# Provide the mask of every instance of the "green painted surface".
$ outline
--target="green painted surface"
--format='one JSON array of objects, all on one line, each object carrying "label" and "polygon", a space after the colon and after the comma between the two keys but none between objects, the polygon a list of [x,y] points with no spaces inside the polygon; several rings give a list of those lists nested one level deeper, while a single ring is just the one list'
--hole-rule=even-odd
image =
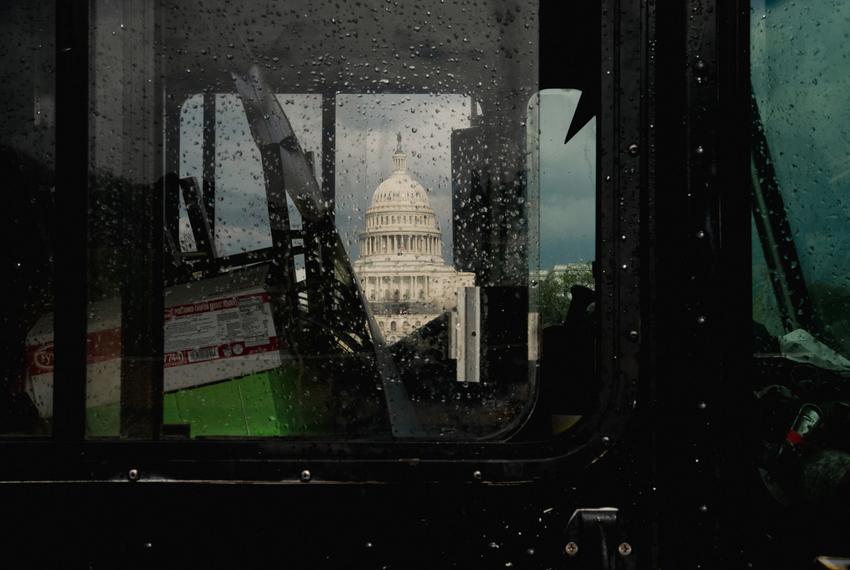
[{"label": "green painted surface", "polygon": [[[248,437],[263,436],[314,435],[329,432],[331,416],[327,404],[328,400],[327,387],[313,385],[308,389],[299,389],[296,370],[280,368],[225,381],[166,394],[163,403],[163,422],[169,424],[189,424],[191,437],[239,436]],[[119,403],[87,409],[87,432],[90,437],[114,437],[119,435]]]},{"label": "green painted surface", "polygon": [[102,437],[111,436],[116,437],[119,435],[120,425],[119,404],[115,403],[96,407],[87,408],[86,429],[88,437]]}]

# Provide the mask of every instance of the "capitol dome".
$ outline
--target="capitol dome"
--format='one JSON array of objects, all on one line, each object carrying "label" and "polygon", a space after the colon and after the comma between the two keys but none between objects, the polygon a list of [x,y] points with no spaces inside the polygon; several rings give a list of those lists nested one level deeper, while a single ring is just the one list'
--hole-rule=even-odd
[{"label": "capitol dome", "polygon": [[371,206],[366,210],[366,229],[360,236],[360,258],[392,256],[394,261],[415,260],[442,264],[442,237],[436,215],[430,204],[426,189],[407,172],[406,156],[401,146],[401,135],[399,134],[397,147],[392,157],[394,169],[390,177],[379,184],[372,197]]},{"label": "capitol dome", "polygon": [[359,257],[352,265],[384,337],[389,342],[395,342],[446,312],[457,307],[457,288],[474,286],[474,274],[457,272],[452,266],[445,264],[442,254],[442,235],[436,215],[430,204],[427,190],[407,172],[406,158],[399,133],[397,147],[392,157],[393,173],[378,185],[373,194],[370,207],[366,211],[364,231],[359,235]]},{"label": "capitol dome", "polygon": [[371,207],[380,207],[384,206],[389,207],[398,206],[400,202],[415,206],[430,208],[429,200],[425,188],[405,171],[395,171],[392,176],[380,184],[373,195]]},{"label": "capitol dome", "polygon": [[394,169],[392,175],[378,186],[373,195],[371,204],[371,208],[383,208],[394,209],[404,205],[414,207],[431,209],[426,189],[406,171],[406,155],[401,148],[401,137],[399,133],[398,138],[398,146],[393,156]]}]

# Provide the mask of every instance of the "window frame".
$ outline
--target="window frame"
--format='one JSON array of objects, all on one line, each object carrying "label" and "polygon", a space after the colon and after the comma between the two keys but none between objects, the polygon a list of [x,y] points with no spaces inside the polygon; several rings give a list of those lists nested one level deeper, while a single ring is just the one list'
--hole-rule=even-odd
[{"label": "window frame", "polygon": [[[650,6],[637,0],[601,1],[601,40],[600,113],[597,119],[597,243],[598,287],[607,293],[599,297],[599,369],[602,408],[563,435],[546,442],[315,441],[270,439],[148,440],[86,440],[85,433],[87,274],[78,268],[87,266],[87,207],[89,187],[89,8],[86,3],[57,3],[57,192],[57,233],[68,238],[57,240],[56,277],[64,285],[56,289],[55,348],[56,358],[53,435],[49,438],[4,438],[1,442],[4,459],[0,472],[1,481],[170,482],[241,482],[296,483],[310,481],[377,483],[406,480],[516,482],[549,477],[583,467],[603,456],[621,435],[634,410],[641,369],[642,278],[646,221],[643,210],[652,158],[650,132],[653,102],[648,79],[652,65],[644,47],[651,43]],[[323,178],[333,179],[333,164]],[[323,162],[333,158],[332,152],[323,154]],[[540,89],[561,86],[541,84]]]}]

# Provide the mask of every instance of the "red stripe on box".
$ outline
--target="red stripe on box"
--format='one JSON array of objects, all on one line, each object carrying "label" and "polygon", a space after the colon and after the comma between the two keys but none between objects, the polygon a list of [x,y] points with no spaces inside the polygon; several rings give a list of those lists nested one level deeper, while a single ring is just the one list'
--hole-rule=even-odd
[{"label": "red stripe on box", "polygon": [[[87,364],[91,364],[119,358],[121,354],[121,328],[115,328],[91,332],[87,334]],[[54,372],[54,344],[52,340],[44,343],[27,347],[27,353],[28,371],[31,376]]]}]

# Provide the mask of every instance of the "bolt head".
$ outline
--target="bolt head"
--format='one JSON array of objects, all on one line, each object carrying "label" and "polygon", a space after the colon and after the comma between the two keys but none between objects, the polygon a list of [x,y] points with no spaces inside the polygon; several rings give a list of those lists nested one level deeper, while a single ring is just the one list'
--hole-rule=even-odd
[{"label": "bolt head", "polygon": [[574,542],[570,541],[572,542],[568,542],[565,546],[565,553],[569,556],[574,556],[577,554],[578,550],[578,545]]},{"label": "bolt head", "polygon": [[479,481],[483,479],[483,475],[481,471],[479,470],[475,470],[472,475],[473,475],[473,479]]},{"label": "bolt head", "polygon": [[637,156],[639,153],[639,146],[636,144],[630,144],[628,148],[628,153],[632,156]]},{"label": "bolt head", "polygon": [[623,556],[629,556],[632,552],[632,548],[630,544],[626,542],[622,542],[618,547],[618,552]]},{"label": "bolt head", "polygon": [[310,471],[306,469],[301,472],[300,476],[300,480],[303,482],[308,482],[311,480],[312,476]]},{"label": "bolt head", "polygon": [[133,468],[128,471],[128,479],[131,481],[136,481],[139,479],[140,475],[139,470],[135,468]]}]

